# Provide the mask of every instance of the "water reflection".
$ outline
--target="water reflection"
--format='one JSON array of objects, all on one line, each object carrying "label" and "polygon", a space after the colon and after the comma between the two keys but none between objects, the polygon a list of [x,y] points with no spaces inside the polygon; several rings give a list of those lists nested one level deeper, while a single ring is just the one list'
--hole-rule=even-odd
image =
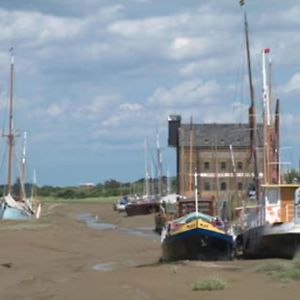
[{"label": "water reflection", "polygon": [[100,223],[98,217],[90,214],[78,214],[76,217],[77,220],[85,222],[89,228],[101,230],[114,229],[118,228],[117,227],[116,225],[107,223]]},{"label": "water reflection", "polygon": [[101,223],[101,221],[98,217],[91,214],[86,213],[82,213],[75,216],[77,220],[85,222],[89,228],[100,230],[116,229],[123,233],[128,235],[144,237],[153,239],[153,241],[160,241],[160,237],[155,233],[154,234],[153,228],[148,227],[128,228],[118,228],[115,224]]}]

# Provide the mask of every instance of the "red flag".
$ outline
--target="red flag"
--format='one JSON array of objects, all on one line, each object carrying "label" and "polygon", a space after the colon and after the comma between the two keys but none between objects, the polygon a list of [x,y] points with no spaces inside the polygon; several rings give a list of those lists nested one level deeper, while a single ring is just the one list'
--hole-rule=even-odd
[{"label": "red flag", "polygon": [[266,48],[263,50],[265,54],[270,53],[270,48]]}]

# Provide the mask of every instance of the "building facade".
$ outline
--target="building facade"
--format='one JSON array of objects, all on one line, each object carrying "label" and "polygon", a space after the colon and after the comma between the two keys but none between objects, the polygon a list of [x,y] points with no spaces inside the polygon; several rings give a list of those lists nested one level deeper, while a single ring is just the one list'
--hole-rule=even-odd
[{"label": "building facade", "polygon": [[[194,195],[195,183],[195,172],[200,197],[213,197],[218,201],[227,200],[236,201],[236,205],[239,205],[243,198],[248,195],[254,186],[254,166],[252,154],[250,150],[250,129],[248,124],[181,124],[181,116],[169,116],[169,146],[176,148],[178,193],[182,195],[189,196]],[[257,135],[258,148],[257,146],[258,168],[259,174],[262,178],[263,155],[262,146],[262,136],[263,128],[259,124]]]}]

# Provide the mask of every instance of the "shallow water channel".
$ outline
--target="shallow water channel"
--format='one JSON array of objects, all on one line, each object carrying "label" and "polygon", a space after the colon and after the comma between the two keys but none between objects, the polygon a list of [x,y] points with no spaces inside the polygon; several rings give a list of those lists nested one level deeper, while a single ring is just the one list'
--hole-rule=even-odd
[{"label": "shallow water channel", "polygon": [[[117,230],[124,234],[129,235],[139,236],[142,238],[149,238],[153,240],[153,242],[160,242],[160,236],[155,233],[151,227],[126,228],[121,228],[114,224],[102,223],[98,217],[88,213],[75,214],[75,218],[78,220],[86,223],[87,227],[97,230]],[[108,262],[98,263],[91,268],[96,271],[106,272],[129,267],[138,266],[132,261],[123,261],[122,263],[118,262]]]},{"label": "shallow water channel", "polygon": [[91,214],[85,213],[75,215],[76,219],[80,221],[85,222],[88,227],[93,229],[102,230],[106,230],[113,229],[118,230],[123,233],[129,235],[139,236],[153,239],[153,241],[160,241],[160,236],[155,233],[151,227],[124,228],[118,227],[115,224],[103,223],[101,221],[98,217]]}]

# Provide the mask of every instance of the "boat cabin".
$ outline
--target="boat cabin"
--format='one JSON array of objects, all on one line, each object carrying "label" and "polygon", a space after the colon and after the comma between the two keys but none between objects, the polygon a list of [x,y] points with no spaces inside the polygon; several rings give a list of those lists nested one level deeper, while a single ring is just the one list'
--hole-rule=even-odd
[{"label": "boat cabin", "polygon": [[[183,200],[178,202],[177,213],[178,211],[178,217],[181,217],[195,211],[195,201],[194,199],[190,200],[191,199],[187,200]],[[213,198],[208,198],[206,199],[199,199],[198,202],[198,211],[208,215],[213,216]]]},{"label": "boat cabin", "polygon": [[271,224],[275,223],[294,222],[300,222],[300,184],[272,184],[270,185],[262,185],[265,203],[265,218],[266,222]]}]

